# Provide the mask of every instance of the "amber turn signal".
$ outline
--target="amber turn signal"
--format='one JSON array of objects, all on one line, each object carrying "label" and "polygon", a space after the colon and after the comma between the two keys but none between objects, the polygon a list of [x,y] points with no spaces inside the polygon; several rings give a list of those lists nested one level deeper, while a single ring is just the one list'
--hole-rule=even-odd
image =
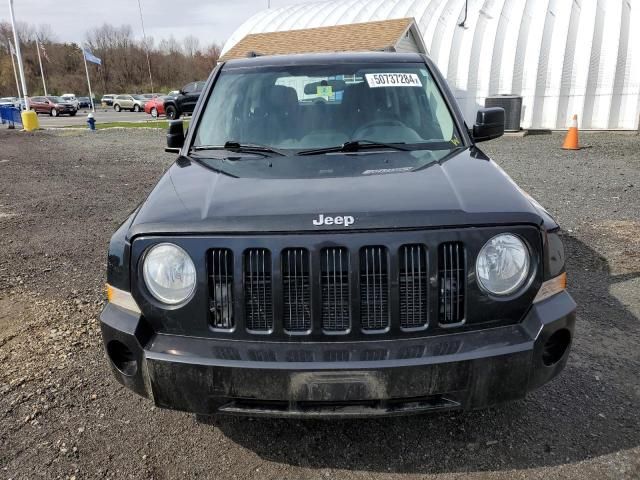
[{"label": "amber turn signal", "polygon": [[141,312],[135,300],[130,293],[123,290],[118,289],[106,283],[107,297],[108,301],[114,305],[121,307],[136,313],[141,313]]},{"label": "amber turn signal", "polygon": [[534,303],[539,302],[552,296],[565,290],[567,285],[567,276],[565,272],[552,279],[548,280],[543,283],[534,300]]}]

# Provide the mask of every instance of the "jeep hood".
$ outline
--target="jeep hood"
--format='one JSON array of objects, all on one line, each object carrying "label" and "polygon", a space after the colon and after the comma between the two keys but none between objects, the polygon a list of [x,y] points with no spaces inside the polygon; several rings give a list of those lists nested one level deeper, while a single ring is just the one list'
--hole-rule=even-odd
[{"label": "jeep hood", "polygon": [[[476,148],[459,151],[455,156],[415,171],[387,174],[331,178],[275,179],[253,178],[237,178],[216,172],[196,162],[182,158],[171,166],[141,206],[130,228],[129,237],[148,234],[179,234],[295,232],[329,230],[432,228],[510,224],[533,224],[550,229],[558,227],[547,213],[528,198],[501,168]],[[353,216],[353,225],[313,225],[320,214],[324,216]]]}]

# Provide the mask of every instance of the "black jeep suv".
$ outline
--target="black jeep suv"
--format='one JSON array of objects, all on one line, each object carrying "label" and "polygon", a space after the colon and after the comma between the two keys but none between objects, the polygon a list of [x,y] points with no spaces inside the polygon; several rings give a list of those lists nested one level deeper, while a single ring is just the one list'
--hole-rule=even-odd
[{"label": "black jeep suv", "polygon": [[184,86],[175,97],[171,96],[167,97],[164,102],[164,107],[167,118],[171,120],[180,118],[183,115],[193,113],[196,104],[207,82],[200,81],[190,83]]},{"label": "black jeep suv", "polygon": [[180,155],[149,195],[112,237],[108,257],[108,301],[100,317],[104,344],[114,374],[120,382],[163,407],[205,414],[219,413],[297,417],[333,417],[391,415],[460,408],[473,409],[519,398],[557,376],[565,365],[574,330],[576,305],[566,290],[564,251],[556,222],[537,202],[520,189],[476,144],[503,134],[504,110],[480,109],[474,127],[468,128],[450,90],[430,59],[417,54],[354,53],[261,57],[229,61],[217,67],[206,84],[185,139],[181,121],[171,123],[167,147]]}]

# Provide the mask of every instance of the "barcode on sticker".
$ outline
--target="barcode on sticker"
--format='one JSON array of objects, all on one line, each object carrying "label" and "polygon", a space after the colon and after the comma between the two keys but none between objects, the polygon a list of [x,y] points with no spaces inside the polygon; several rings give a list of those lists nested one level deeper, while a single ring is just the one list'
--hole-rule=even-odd
[{"label": "barcode on sticker", "polygon": [[418,75],[414,73],[377,73],[373,74],[364,74],[370,88],[383,87],[421,87],[422,83]]}]

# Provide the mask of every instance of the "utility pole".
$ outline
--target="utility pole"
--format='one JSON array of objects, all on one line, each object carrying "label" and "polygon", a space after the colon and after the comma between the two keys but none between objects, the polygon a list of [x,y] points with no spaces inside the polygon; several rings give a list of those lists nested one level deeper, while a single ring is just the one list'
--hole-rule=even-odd
[{"label": "utility pole", "polygon": [[15,18],[13,6],[13,0],[9,0],[9,5],[11,21],[14,38],[14,44],[18,63],[18,67],[22,86],[22,92],[24,96],[25,104],[25,109],[29,111],[30,107],[26,85],[26,81],[24,71],[21,54],[20,45],[15,23]]},{"label": "utility pole", "polygon": [[141,4],[141,0],[138,0],[138,3],[141,23],[143,36],[143,40],[145,45],[145,50],[148,67],[148,71],[150,80],[151,91],[152,95],[154,93],[154,89],[150,62],[149,51],[144,24]]}]

